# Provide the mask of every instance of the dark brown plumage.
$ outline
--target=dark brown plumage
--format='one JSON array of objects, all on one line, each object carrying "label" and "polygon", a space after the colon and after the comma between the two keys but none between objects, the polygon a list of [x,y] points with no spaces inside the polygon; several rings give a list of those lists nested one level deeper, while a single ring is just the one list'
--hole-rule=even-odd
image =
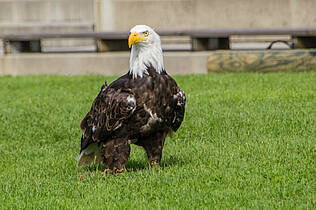
[{"label": "dark brown plumage", "polygon": [[167,134],[177,131],[183,120],[185,109],[185,94],[177,85],[174,79],[169,76],[164,70],[159,72],[151,66],[146,69],[146,73],[140,77],[136,77],[129,72],[116,80],[108,86],[105,82],[93,103],[90,110],[83,119],[80,126],[83,131],[81,142],[81,149],[78,158],[78,166],[90,164],[96,157],[96,162],[103,161],[106,171],[118,173],[124,171],[130,152],[130,144],[134,143],[144,148],[152,166],[158,166],[162,156],[162,151]]},{"label": "dark brown plumage", "polygon": [[133,79],[131,75],[126,74],[118,79],[108,86],[105,84],[94,101],[91,108],[82,121],[80,127],[84,131],[81,141],[81,152],[87,148],[90,144],[97,143],[101,148],[101,155],[106,169],[115,170],[123,170],[130,154],[130,144],[134,139],[138,141],[134,144],[144,147],[151,164],[159,164],[166,135],[177,130],[181,124],[184,116],[185,106],[185,96],[183,91],[179,88],[174,80],[165,72],[159,74],[152,68],[148,69],[149,75],[140,78]]}]

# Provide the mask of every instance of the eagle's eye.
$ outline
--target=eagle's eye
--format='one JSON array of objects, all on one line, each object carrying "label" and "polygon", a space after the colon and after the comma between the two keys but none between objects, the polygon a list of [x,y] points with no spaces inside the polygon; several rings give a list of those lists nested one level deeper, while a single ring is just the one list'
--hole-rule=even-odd
[{"label": "eagle's eye", "polygon": [[149,32],[148,31],[145,31],[144,30],[143,35],[147,37],[149,34]]}]

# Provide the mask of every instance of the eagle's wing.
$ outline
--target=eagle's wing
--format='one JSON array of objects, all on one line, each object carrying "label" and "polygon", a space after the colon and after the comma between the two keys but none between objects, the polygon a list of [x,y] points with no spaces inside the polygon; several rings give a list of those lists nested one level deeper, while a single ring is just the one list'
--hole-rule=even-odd
[{"label": "eagle's wing", "polygon": [[92,105],[90,111],[86,115],[82,121],[80,126],[83,131],[81,139],[81,147],[80,154],[77,159],[78,161],[78,166],[88,164],[92,161],[88,161],[89,163],[80,164],[80,160],[85,153],[94,154],[95,151],[90,151],[89,148],[96,143],[104,139],[114,131],[121,127],[123,122],[130,117],[136,108],[136,101],[135,97],[133,93],[130,89],[119,89],[111,88],[106,86],[102,86],[101,91],[95,99]]},{"label": "eagle's wing", "polygon": [[151,83],[156,84],[152,93],[154,95],[146,94],[143,95],[148,95],[148,101],[146,101],[146,106],[151,110],[153,114],[157,114],[158,118],[162,119],[162,125],[160,122],[160,127],[168,126],[167,127],[169,131],[177,131],[181,124],[184,118],[185,109],[186,103],[186,99],[184,91],[181,90],[174,79],[166,73],[160,77],[152,78],[156,80]]},{"label": "eagle's wing", "polygon": [[85,137],[81,143],[81,149],[84,149],[86,144],[100,141],[108,135],[113,131],[119,128],[126,119],[128,119],[135,109],[136,107],[136,100],[134,94],[128,89],[110,89],[106,88],[106,89],[101,90],[99,94],[94,101],[90,110],[82,121],[80,126],[84,133]]},{"label": "eagle's wing", "polygon": [[174,105],[173,108],[173,114],[172,127],[173,131],[177,131],[177,130],[180,126],[184,118],[184,114],[185,110],[186,100],[185,94],[177,85],[176,89],[176,93],[173,96]]}]

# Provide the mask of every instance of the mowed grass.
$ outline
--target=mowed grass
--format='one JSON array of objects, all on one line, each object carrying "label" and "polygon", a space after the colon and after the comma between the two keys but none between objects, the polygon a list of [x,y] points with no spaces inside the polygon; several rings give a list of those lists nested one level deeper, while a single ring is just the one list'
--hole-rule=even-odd
[{"label": "mowed grass", "polygon": [[249,74],[219,74],[176,76],[176,80],[187,96],[187,107],[184,121],[180,129],[172,137],[167,139],[163,153],[162,165],[160,169],[151,169],[142,149],[133,144],[127,168],[128,172],[121,175],[103,175],[103,165],[96,165],[77,169],[75,159],[79,152],[81,132],[79,125],[106,78],[110,83],[117,77],[89,76],[72,77],[62,76],[42,76],[0,77],[0,209],[44,208],[91,209],[199,209],[211,208],[308,209],[316,209],[316,72],[301,73]]}]

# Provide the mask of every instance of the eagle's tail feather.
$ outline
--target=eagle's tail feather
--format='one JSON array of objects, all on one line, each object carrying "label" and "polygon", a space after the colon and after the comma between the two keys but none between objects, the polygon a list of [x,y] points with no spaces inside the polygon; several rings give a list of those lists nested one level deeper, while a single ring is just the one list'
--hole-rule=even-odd
[{"label": "eagle's tail feather", "polygon": [[101,150],[97,143],[92,143],[94,144],[91,144],[78,155],[76,159],[77,161],[77,167],[85,166],[90,164],[94,162],[97,164],[102,161],[101,152]]}]

